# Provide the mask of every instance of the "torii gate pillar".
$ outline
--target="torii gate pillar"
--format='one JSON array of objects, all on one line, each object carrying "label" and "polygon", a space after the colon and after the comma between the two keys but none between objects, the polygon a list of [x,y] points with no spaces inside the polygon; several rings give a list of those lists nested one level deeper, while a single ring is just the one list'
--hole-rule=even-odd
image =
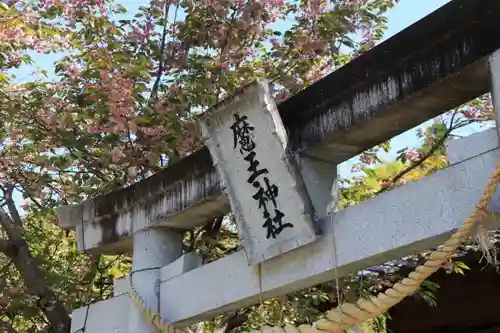
[{"label": "torii gate pillar", "polygon": [[[182,239],[183,235],[182,231],[172,229],[156,228],[137,231],[133,236],[133,261],[131,279],[133,287],[141,297],[147,307],[155,312],[159,312],[160,278],[160,269],[178,259],[182,254]],[[131,302],[130,306],[129,329],[129,333],[156,333],[151,325],[146,322],[137,306]]]}]

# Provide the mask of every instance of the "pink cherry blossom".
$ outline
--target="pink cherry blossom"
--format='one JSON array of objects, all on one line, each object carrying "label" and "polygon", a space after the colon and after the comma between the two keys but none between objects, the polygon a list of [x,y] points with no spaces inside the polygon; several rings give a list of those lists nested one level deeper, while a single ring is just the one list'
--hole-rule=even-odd
[{"label": "pink cherry blossom", "polygon": [[127,176],[128,174],[129,179],[134,180],[137,176],[137,168],[134,166],[130,166],[127,171]]},{"label": "pink cherry blossom", "polygon": [[111,159],[112,163],[116,164],[120,162],[121,159],[125,157],[124,153],[123,152],[120,148],[116,147],[114,147],[111,153]]},{"label": "pink cherry blossom", "polygon": [[75,79],[81,74],[82,70],[83,69],[79,66],[75,64],[71,64],[73,65],[70,65],[67,72],[69,77],[74,80]]},{"label": "pink cherry blossom", "polygon": [[420,154],[414,149],[407,151],[406,153],[406,157],[409,161],[414,162],[418,161],[420,157]]}]

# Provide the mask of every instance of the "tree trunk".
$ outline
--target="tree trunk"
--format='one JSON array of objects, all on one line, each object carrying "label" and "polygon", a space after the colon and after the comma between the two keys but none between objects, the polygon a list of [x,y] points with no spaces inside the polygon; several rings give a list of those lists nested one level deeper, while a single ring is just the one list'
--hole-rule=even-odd
[{"label": "tree trunk", "polygon": [[71,324],[70,316],[62,304],[56,298],[53,291],[49,288],[45,282],[45,277],[36,260],[30,253],[28,245],[24,239],[20,240],[16,240],[14,245],[12,246],[12,250],[6,254],[13,260],[14,264],[21,274],[26,285],[28,292],[39,297],[38,306],[45,315],[51,325],[54,332],[61,333],[69,333]]},{"label": "tree trunk", "polygon": [[[7,201],[12,218],[0,209],[0,223],[5,230],[8,236],[8,246],[4,249],[4,253],[11,259],[16,267],[19,271],[23,279],[29,294],[38,297],[38,306],[47,318],[54,333],[69,333],[71,324],[70,316],[62,304],[55,296],[53,291],[49,288],[45,281],[45,276],[38,263],[31,253],[28,245],[24,237],[24,231],[22,222],[15,206],[13,212],[8,200]],[[6,245],[2,240],[4,247]]]}]

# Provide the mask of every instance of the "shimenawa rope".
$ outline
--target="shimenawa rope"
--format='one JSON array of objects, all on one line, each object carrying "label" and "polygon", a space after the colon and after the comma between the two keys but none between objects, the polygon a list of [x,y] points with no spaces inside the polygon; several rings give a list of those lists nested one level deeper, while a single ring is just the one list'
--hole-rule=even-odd
[{"label": "shimenawa rope", "polygon": [[[365,321],[378,317],[400,302],[408,295],[418,290],[422,282],[436,271],[456,253],[458,247],[464,243],[475,227],[479,227],[478,232],[484,232],[484,228],[480,227],[482,223],[493,215],[487,211],[489,201],[495,192],[497,186],[500,182],[500,164],[498,164],[488,183],[482,197],[474,208],[472,214],[463,224],[446,242],[430,255],[429,259],[424,264],[419,266],[405,278],[383,293],[367,298],[360,298],[354,303],[345,303],[327,312],[324,319],[320,319],[311,325],[302,325],[298,327],[287,325],[283,328],[278,326],[271,327],[263,326],[260,331],[251,331],[250,333],[331,333],[340,333]],[[131,284],[130,296],[133,301],[141,310],[147,319],[160,333],[184,333],[184,329],[176,328],[162,320],[159,313],[154,312],[147,308]],[[490,248],[482,248],[487,254]],[[478,235],[480,245],[482,236]]]}]

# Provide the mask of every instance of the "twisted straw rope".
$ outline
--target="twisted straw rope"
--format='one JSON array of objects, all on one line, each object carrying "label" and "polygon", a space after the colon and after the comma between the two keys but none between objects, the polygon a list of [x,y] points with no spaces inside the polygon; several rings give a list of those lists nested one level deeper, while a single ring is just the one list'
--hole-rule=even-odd
[{"label": "twisted straw rope", "polygon": [[[496,187],[500,182],[500,165],[499,163],[491,176],[482,197],[474,208],[472,214],[454,234],[441,246],[434,252],[424,264],[419,266],[405,278],[383,293],[367,298],[359,298],[355,304],[345,303],[327,312],[326,318],[319,320],[311,325],[302,325],[298,327],[287,325],[282,328],[278,326],[271,327],[263,326],[260,331],[255,330],[248,333],[340,333],[349,328],[381,315],[400,302],[408,295],[418,290],[422,282],[440,268],[457,250],[467,239],[472,230],[488,215],[487,209],[490,199],[496,191]],[[147,319],[160,333],[186,333],[183,329],[176,328],[162,320],[159,313],[154,312],[147,308],[131,284],[130,296],[133,301],[141,310]]]}]

